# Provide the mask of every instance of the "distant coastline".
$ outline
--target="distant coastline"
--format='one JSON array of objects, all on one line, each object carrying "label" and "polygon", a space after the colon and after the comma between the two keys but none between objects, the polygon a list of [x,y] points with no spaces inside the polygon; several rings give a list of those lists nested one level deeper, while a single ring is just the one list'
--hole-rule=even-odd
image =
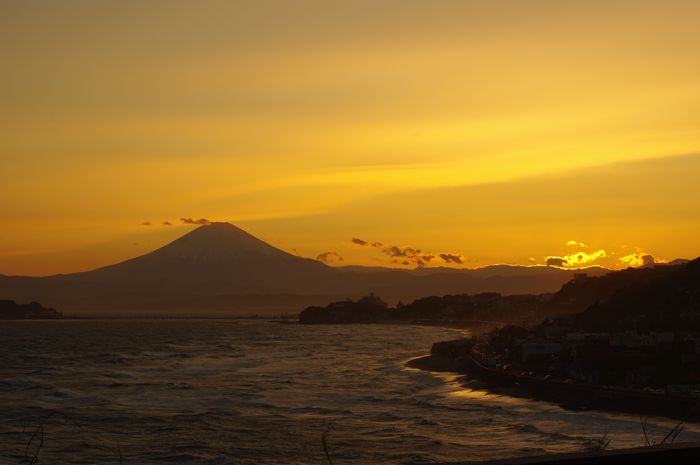
[{"label": "distant coastline", "polygon": [[0,320],[20,320],[53,319],[60,319],[64,318],[62,313],[52,308],[47,308],[36,302],[32,302],[27,304],[19,304],[11,300],[0,300]]}]

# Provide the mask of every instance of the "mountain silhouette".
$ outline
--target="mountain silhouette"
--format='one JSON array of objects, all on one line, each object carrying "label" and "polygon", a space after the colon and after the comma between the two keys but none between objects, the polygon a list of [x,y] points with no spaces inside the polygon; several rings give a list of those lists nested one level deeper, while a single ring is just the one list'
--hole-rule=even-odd
[{"label": "mountain silhouette", "polygon": [[61,276],[65,279],[104,282],[116,282],[135,285],[169,282],[188,283],[220,283],[226,285],[226,290],[257,292],[273,290],[280,291],[296,291],[307,287],[309,280],[337,272],[319,261],[295,256],[272,246],[229,223],[214,223],[201,226],[167,245],[150,253],[117,264],[86,272]]},{"label": "mountain silhouette", "polygon": [[[500,265],[474,269],[439,268],[410,270],[366,267],[334,268],[312,259],[298,257],[272,246],[229,223],[213,223],[201,226],[170,243],[150,253],[91,271],[42,277],[0,276],[0,298],[21,301],[39,301],[63,311],[66,315],[206,315],[213,316],[241,314],[295,312],[308,305],[324,305],[335,300],[360,297],[372,291],[392,304],[399,300],[408,301],[430,295],[494,292],[509,294],[542,293],[554,292],[571,279],[576,270],[564,270],[552,267],[531,267]],[[601,275],[610,271],[602,268],[592,268],[585,271],[591,275]]]}]

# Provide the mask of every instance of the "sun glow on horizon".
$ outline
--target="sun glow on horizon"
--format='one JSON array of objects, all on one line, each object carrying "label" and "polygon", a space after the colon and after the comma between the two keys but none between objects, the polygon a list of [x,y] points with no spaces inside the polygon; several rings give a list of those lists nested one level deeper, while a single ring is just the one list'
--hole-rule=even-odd
[{"label": "sun glow on horizon", "polygon": [[[542,0],[493,2],[310,2],[303,8],[282,1],[270,6],[201,1],[197,6],[181,1],[129,4],[75,0],[68,6],[54,2],[9,2],[0,7],[0,52],[10,65],[0,76],[0,138],[1,198],[0,273],[38,275],[95,268],[146,253],[188,231],[179,218],[207,218],[233,222],[278,247],[312,258],[323,257],[333,265],[477,267],[495,263],[546,264],[549,258],[573,266],[596,264],[608,267],[644,266],[652,255],[656,261],[700,256],[696,238],[700,233],[700,126],[699,3],[689,0],[556,3]],[[383,242],[385,248],[359,247],[349,241],[354,237]]]}]

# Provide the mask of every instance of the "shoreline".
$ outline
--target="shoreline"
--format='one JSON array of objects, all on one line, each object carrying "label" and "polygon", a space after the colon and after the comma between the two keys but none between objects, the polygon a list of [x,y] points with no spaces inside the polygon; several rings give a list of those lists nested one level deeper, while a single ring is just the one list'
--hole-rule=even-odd
[{"label": "shoreline", "polygon": [[694,442],[646,446],[630,448],[607,450],[596,452],[569,453],[507,458],[482,461],[441,462],[434,465],[555,465],[559,464],[572,465],[658,465],[662,464],[675,465],[688,465],[700,462],[700,443]]},{"label": "shoreline", "polygon": [[410,368],[436,372],[450,372],[458,374],[465,374],[462,369],[461,365],[448,358],[434,355],[425,355],[408,360],[405,364]]},{"label": "shoreline", "polygon": [[[679,442],[666,444],[654,444],[645,446],[589,452],[552,454],[499,458],[482,461],[465,461],[443,462],[436,465],[553,465],[557,464],[576,465],[655,465],[659,464],[680,465],[700,463],[700,442]],[[448,357],[433,354],[408,360],[405,365],[411,368],[436,372],[446,372],[462,375],[474,374],[472,370],[465,368],[465,363]],[[581,410],[581,406],[559,402],[555,399],[534,395],[519,386],[508,386],[491,383],[481,377],[475,376],[470,379],[482,383],[477,389],[483,389],[495,395],[505,395],[523,399],[552,402],[567,410]],[[622,409],[607,408],[600,406],[591,409],[614,413],[640,413]],[[473,386],[467,386],[464,380],[459,380],[461,386],[473,388]]]},{"label": "shoreline", "polygon": [[494,394],[549,402],[554,403],[565,409],[576,411],[594,409],[612,412],[645,415],[657,415],[682,421],[697,422],[700,418],[700,400],[686,397],[654,394],[612,387],[581,384],[572,384],[504,373],[485,367],[470,357],[466,360],[457,360],[436,354],[432,354],[407,361],[406,366],[427,371],[448,372],[464,375],[470,375],[472,380],[483,383],[483,389]]}]

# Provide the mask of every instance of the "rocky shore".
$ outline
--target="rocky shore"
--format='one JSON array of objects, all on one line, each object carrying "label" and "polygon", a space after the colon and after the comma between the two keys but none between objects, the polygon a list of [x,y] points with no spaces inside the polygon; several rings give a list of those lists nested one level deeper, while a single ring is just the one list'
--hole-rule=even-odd
[{"label": "rocky shore", "polygon": [[453,462],[436,465],[566,465],[672,465],[694,465],[700,462],[700,443],[686,443],[684,444],[673,444],[625,449],[608,450],[592,453],[580,453],[554,454],[541,456],[523,457],[475,462]]},{"label": "rocky shore", "polygon": [[530,374],[510,372],[487,366],[470,353],[473,341],[463,339],[437,343],[432,346],[431,355],[408,361],[409,367],[431,371],[445,371],[465,374],[473,381],[478,381],[491,392],[554,402],[564,407],[577,410],[586,409],[598,409],[664,416],[685,421],[700,421],[700,399],[690,396],[651,392],[617,387],[548,379]]}]

